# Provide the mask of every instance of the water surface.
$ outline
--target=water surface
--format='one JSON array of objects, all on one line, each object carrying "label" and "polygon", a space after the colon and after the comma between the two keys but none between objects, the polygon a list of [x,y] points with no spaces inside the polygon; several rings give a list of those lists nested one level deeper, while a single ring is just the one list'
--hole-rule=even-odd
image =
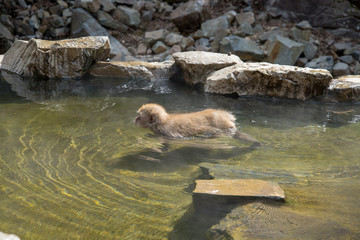
[{"label": "water surface", "polygon": [[[0,81],[0,231],[17,234],[22,239],[203,239],[227,232],[238,239],[360,239],[360,206],[358,202],[360,195],[360,106],[355,104],[325,104],[314,101],[303,102],[277,99],[233,98],[199,93],[185,87],[163,82],[156,85],[108,79],[98,79],[37,81],[33,79],[23,79],[13,75],[5,74]],[[229,110],[236,115],[238,128],[262,141],[265,146],[255,149],[229,138],[205,139],[169,140],[155,136],[148,130],[136,128],[132,123],[138,109],[143,103],[155,102],[165,106],[169,112],[189,112],[211,107]],[[194,199],[191,192],[196,178],[254,178],[278,182],[287,194],[285,203],[250,200],[226,203],[201,199]]]}]

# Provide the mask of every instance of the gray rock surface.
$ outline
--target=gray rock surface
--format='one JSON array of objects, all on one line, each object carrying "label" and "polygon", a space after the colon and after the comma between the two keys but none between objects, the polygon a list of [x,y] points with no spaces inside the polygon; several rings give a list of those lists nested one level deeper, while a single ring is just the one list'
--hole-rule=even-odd
[{"label": "gray rock surface", "polygon": [[333,67],[332,73],[334,76],[349,75],[349,68],[348,64],[341,62],[337,62],[339,63],[336,63]]},{"label": "gray rock surface", "polygon": [[220,29],[226,29],[229,27],[227,18],[225,17],[227,16],[220,16],[220,17],[213,19],[208,20],[202,23],[201,25],[201,29],[205,37],[210,37],[214,36],[215,32],[219,30]]},{"label": "gray rock surface", "polygon": [[329,71],[330,72],[332,72],[333,64],[334,66],[334,61],[332,56],[321,56],[321,57],[314,59],[307,63],[305,66],[310,68],[319,69],[325,69]]},{"label": "gray rock surface", "polygon": [[128,28],[126,25],[115,20],[113,18],[110,14],[104,11],[98,11],[97,14],[97,19],[102,26],[112,29],[117,30],[121,32],[125,32],[129,29]]},{"label": "gray rock surface", "polygon": [[136,10],[132,8],[130,8],[123,6],[118,6],[116,9],[115,14],[117,19],[121,22],[129,26],[131,26],[135,27],[139,25],[141,21],[140,17],[140,13]]},{"label": "gray rock surface", "polygon": [[268,40],[267,47],[268,55],[266,59],[267,62],[274,63],[284,65],[294,65],[300,55],[303,51],[305,46],[301,43],[293,41],[288,38],[280,36],[276,36],[275,38],[271,39]]},{"label": "gray rock surface", "polygon": [[49,41],[36,39],[32,39],[29,41],[16,41],[12,47],[4,56],[2,63],[2,69],[22,75],[27,76],[39,76],[53,78],[68,78],[81,76],[85,73],[95,60],[106,60],[110,55],[110,43],[108,37],[83,37],[83,38],[54,41]]},{"label": "gray rock surface", "polygon": [[209,6],[209,0],[191,0],[185,3],[186,4],[181,5],[172,12],[170,16],[170,20],[182,31],[187,32],[191,32],[195,31],[199,28],[201,24],[206,18],[208,14],[207,10],[207,6]]},{"label": "gray rock surface", "polygon": [[230,52],[238,56],[243,60],[247,60],[258,61],[262,60],[264,58],[265,54],[257,45],[255,42],[244,38],[241,38],[237,36],[230,36],[223,38],[223,39],[220,43],[220,52],[224,53],[228,53]]}]

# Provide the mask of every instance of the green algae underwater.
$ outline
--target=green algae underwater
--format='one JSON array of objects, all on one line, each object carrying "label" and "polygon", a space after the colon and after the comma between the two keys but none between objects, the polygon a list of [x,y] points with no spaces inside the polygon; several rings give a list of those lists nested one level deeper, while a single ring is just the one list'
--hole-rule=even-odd
[{"label": "green algae underwater", "polygon": [[[166,83],[157,86],[110,79],[56,80],[38,81],[4,73],[0,81],[0,231],[17,235],[23,239],[217,239],[213,232],[217,230],[235,239],[352,239],[360,238],[360,206],[358,202],[360,195],[360,104],[326,104],[315,101],[303,102],[279,99],[233,98],[216,95],[207,95],[185,87]],[[153,102],[163,105],[169,112],[187,112],[211,108],[221,108],[234,113],[239,128],[262,142],[264,146],[253,149],[233,139],[223,138],[199,138],[180,140],[170,140],[155,136],[148,130],[135,127],[133,121],[140,105]],[[191,190],[196,179],[203,177],[204,169],[214,178],[252,178],[278,182],[286,193],[285,203],[267,204],[254,201],[232,203],[224,206],[197,207],[209,202],[194,204]]]}]

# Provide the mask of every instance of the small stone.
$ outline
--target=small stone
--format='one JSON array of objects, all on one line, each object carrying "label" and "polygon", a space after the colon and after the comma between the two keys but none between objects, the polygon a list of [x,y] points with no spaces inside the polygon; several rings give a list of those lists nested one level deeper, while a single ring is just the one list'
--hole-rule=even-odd
[{"label": "small stone", "polygon": [[232,53],[238,56],[243,60],[247,60],[258,61],[262,60],[264,58],[265,54],[257,45],[255,42],[244,38],[241,38],[237,36],[227,36],[229,37],[224,37],[220,43],[220,52],[225,53],[231,52]]},{"label": "small stone", "polygon": [[128,27],[124,24],[117,21],[113,19],[111,15],[104,11],[98,11],[97,16],[98,21],[101,25],[106,27],[109,28],[120,31],[121,32],[126,32],[128,29]]},{"label": "small stone", "polygon": [[210,51],[211,49],[209,41],[209,39],[205,38],[201,38],[195,41],[195,47],[196,51]]},{"label": "small stone", "polygon": [[36,29],[36,30],[40,28],[40,24],[39,20],[36,15],[32,15],[32,16],[29,21],[29,23],[32,27]]},{"label": "small stone", "polygon": [[309,41],[310,40],[311,32],[310,30],[303,30],[293,27],[290,31],[289,36],[296,41],[301,40],[305,41]]},{"label": "small stone", "polygon": [[150,44],[152,44],[156,42],[156,41],[160,41],[164,40],[166,32],[166,30],[165,29],[162,29],[153,31],[145,32],[145,41]]},{"label": "small stone", "polygon": [[100,4],[99,0],[80,0],[81,2],[81,7],[92,13],[96,13],[100,8]]},{"label": "small stone", "polygon": [[68,8],[64,9],[64,10],[62,14],[62,16],[67,18],[72,16],[72,14],[69,8]]},{"label": "small stone", "polygon": [[186,49],[189,47],[194,45],[194,39],[191,37],[185,37],[181,40],[180,44],[181,48],[185,50]]},{"label": "small stone", "polygon": [[100,5],[103,6],[103,11],[108,12],[109,12],[115,9],[116,8],[112,1],[110,0],[100,0]]},{"label": "small stone", "polygon": [[68,8],[68,5],[65,1],[61,0],[57,0],[58,5],[59,5],[63,8]]},{"label": "small stone", "polygon": [[51,17],[50,23],[52,27],[57,28],[64,27],[65,25],[64,19],[58,15],[53,14]]},{"label": "small stone", "polygon": [[342,56],[338,59],[341,61],[345,63],[349,64],[353,63],[354,59],[351,55],[345,55],[343,56]]},{"label": "small stone", "polygon": [[311,30],[312,28],[312,27],[308,21],[305,20],[300,22],[295,26],[298,28],[304,30]]},{"label": "small stone", "polygon": [[116,9],[115,14],[118,20],[123,23],[129,26],[137,27],[140,23],[141,21],[140,17],[140,13],[137,10],[130,8],[122,6],[118,6]]},{"label": "small stone", "polygon": [[231,10],[227,12],[223,15],[227,18],[229,24],[231,25],[231,24],[237,15],[236,11],[232,10]]},{"label": "small stone", "polygon": [[332,56],[321,56],[321,57],[314,59],[306,64],[305,67],[307,67],[315,69],[325,69],[329,71],[330,72],[332,72],[333,64],[334,64],[334,60]]},{"label": "small stone", "polygon": [[182,35],[174,33],[169,33],[165,38],[165,42],[168,46],[172,46],[181,42],[184,37]]},{"label": "small stone", "polygon": [[239,25],[244,23],[246,22],[250,24],[251,26],[255,21],[254,13],[252,12],[247,12],[245,13],[241,13],[236,16],[236,19]]},{"label": "small stone", "polygon": [[202,30],[200,29],[196,31],[192,36],[193,39],[195,40],[206,37]]},{"label": "small stone", "polygon": [[343,52],[345,50],[349,48],[351,48],[351,43],[349,42],[339,42],[341,43],[336,43],[333,45],[334,49],[337,53],[339,52]]},{"label": "small stone", "polygon": [[236,30],[234,33],[234,35],[236,35],[240,37],[244,37],[249,35],[253,35],[254,33],[253,28],[252,28],[250,23],[246,22],[245,22],[241,24],[240,25]]},{"label": "small stone", "polygon": [[147,51],[147,44],[143,43],[140,43],[138,46],[136,51],[137,55],[145,55]]},{"label": "small stone", "polygon": [[282,190],[278,184],[261,180],[253,179],[214,179],[212,180],[196,180],[196,187],[193,193],[200,194],[204,194],[226,196],[249,197],[257,197],[279,199],[284,199],[285,197],[284,191]]},{"label": "small stone", "polygon": [[302,67],[306,67],[305,66],[308,61],[308,59],[306,58],[299,58],[296,63],[296,66]]},{"label": "small stone", "polygon": [[221,16],[219,17],[214,19],[208,20],[205,22],[201,24],[201,29],[204,35],[204,36],[209,37],[214,36],[215,32],[220,29],[227,29],[228,27],[228,21],[226,17],[225,16]]},{"label": "small stone", "polygon": [[254,34],[263,33],[264,30],[261,25],[256,25],[253,29]]},{"label": "small stone", "polygon": [[339,76],[348,75],[349,73],[349,68],[348,64],[341,62],[336,63],[333,67],[332,74],[335,76]]},{"label": "small stone", "polygon": [[145,21],[151,21],[153,19],[153,15],[152,11],[143,11],[142,14],[142,20]]},{"label": "small stone", "polygon": [[309,59],[313,59],[315,56],[317,52],[318,48],[316,45],[311,42],[305,42],[304,45],[304,53],[305,57]]},{"label": "small stone", "polygon": [[153,45],[152,49],[153,53],[158,54],[162,53],[166,51],[167,51],[168,48],[167,47],[162,41],[158,41]]},{"label": "small stone", "polygon": [[176,53],[177,52],[181,52],[182,49],[181,49],[180,45],[173,45],[170,50],[169,53],[170,54]]}]

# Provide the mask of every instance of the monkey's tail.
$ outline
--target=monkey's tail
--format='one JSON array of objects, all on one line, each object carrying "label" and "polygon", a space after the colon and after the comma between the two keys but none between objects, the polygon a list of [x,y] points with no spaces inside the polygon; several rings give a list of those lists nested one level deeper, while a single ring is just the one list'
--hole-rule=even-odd
[{"label": "monkey's tail", "polygon": [[262,143],[249,134],[243,133],[237,130],[232,136],[232,137],[241,141],[248,142],[248,143],[252,143],[253,148],[254,147],[258,147],[262,146]]}]

